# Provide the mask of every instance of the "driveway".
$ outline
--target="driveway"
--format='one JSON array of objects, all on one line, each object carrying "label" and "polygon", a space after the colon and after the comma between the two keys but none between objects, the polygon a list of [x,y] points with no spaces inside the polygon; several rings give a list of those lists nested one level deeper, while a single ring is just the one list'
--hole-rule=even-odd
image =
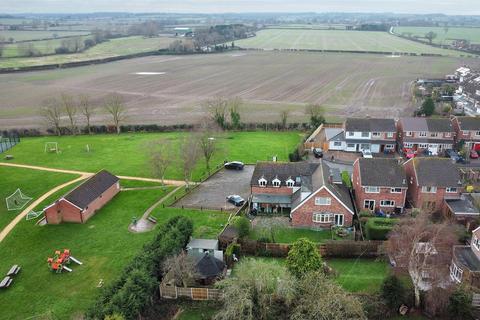
[{"label": "driveway", "polygon": [[189,194],[175,204],[176,207],[200,208],[216,210],[234,210],[235,206],[225,201],[226,196],[233,194],[237,194],[247,200],[250,194],[250,181],[255,167],[251,165],[250,166],[246,165],[243,170],[239,171],[222,169],[207,180],[202,183]]}]

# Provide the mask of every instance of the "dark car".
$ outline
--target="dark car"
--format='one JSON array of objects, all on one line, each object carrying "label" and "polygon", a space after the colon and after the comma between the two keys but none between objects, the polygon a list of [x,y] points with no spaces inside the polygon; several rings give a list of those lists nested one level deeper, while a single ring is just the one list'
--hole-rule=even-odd
[{"label": "dark car", "polygon": [[451,158],[451,159],[457,163],[462,163],[462,164],[466,163],[466,162],[465,158],[458,154],[456,151],[449,149],[450,150],[446,150],[446,155]]},{"label": "dark car", "polygon": [[245,164],[239,161],[231,161],[233,162],[228,162],[224,164],[224,168],[226,169],[235,170],[243,170]]},{"label": "dark car", "polygon": [[313,153],[315,157],[316,158],[323,158],[323,150],[320,148],[315,148],[313,149]]},{"label": "dark car", "polygon": [[242,206],[245,202],[245,201],[241,196],[237,195],[230,195],[226,197],[227,201],[233,204],[238,207]]}]

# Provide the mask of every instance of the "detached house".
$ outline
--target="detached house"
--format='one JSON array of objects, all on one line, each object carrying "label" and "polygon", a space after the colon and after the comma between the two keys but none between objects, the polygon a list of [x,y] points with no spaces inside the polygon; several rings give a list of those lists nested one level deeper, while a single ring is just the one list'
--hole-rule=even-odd
[{"label": "detached house", "polygon": [[403,212],[408,187],[405,169],[401,163],[396,159],[374,158],[369,159],[365,158],[359,158],[354,162],[353,175],[353,187],[355,191],[355,197],[358,210],[381,211],[387,213],[399,213]]},{"label": "detached house", "polygon": [[322,161],[318,163],[301,162],[295,163],[261,162],[256,165],[251,182],[251,200],[253,208],[265,213],[290,213],[292,227],[318,228],[328,228],[334,225],[351,227],[355,209],[348,190],[342,183],[339,171],[333,170]]},{"label": "detached house", "polygon": [[456,133],[455,138],[457,145],[463,141],[468,149],[472,149],[476,151],[480,151],[480,117],[456,117],[452,119],[453,127]]},{"label": "detached house", "polygon": [[450,159],[440,158],[412,158],[404,163],[407,176],[408,188],[407,195],[407,199],[413,207],[419,208],[431,212],[438,212],[443,209],[445,199],[459,199],[462,188],[462,184],[459,172],[457,168]]},{"label": "detached house", "polygon": [[436,155],[448,149],[453,149],[454,137],[454,131],[450,119],[444,118],[429,118],[417,117],[415,118],[403,118],[399,120],[398,125],[399,146],[403,149],[412,149],[418,152],[423,152],[425,151],[432,155]]},{"label": "detached house", "polygon": [[450,277],[452,281],[469,285],[478,288],[480,287],[480,227],[472,232],[471,244],[468,246],[462,246],[458,245],[453,247],[453,256],[450,268]]}]

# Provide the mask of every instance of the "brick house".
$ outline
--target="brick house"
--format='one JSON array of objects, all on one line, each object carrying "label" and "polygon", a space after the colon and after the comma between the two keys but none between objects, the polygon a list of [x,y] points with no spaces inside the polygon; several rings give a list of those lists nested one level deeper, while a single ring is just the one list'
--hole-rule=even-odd
[{"label": "brick house", "polygon": [[295,163],[261,162],[256,165],[251,182],[251,200],[253,208],[264,213],[289,213],[292,226],[310,228],[328,228],[334,225],[350,227],[352,223],[355,210],[348,189],[342,183],[339,171],[331,169],[324,161],[317,163],[299,162]]},{"label": "brick house", "polygon": [[444,199],[459,199],[462,189],[462,184],[458,169],[450,159],[442,158],[412,158],[404,163],[408,182],[407,199],[413,207],[422,209],[429,212],[441,212],[444,205]]},{"label": "brick house", "polygon": [[423,152],[427,152],[432,155],[438,155],[448,149],[453,149],[454,139],[454,131],[450,119],[444,118],[429,118],[417,117],[415,118],[402,118],[397,122],[398,134],[398,140],[399,146],[402,150],[409,149],[413,149],[419,153]]},{"label": "brick house", "polygon": [[455,131],[455,142],[457,145],[463,141],[468,149],[473,149],[480,152],[480,117],[454,117],[452,120],[453,127]]},{"label": "brick house", "polygon": [[470,285],[476,288],[480,288],[480,226],[472,232],[471,244],[468,246],[463,246],[457,245],[453,247],[453,256],[450,268],[450,277],[453,282]]},{"label": "brick house", "polygon": [[365,158],[359,158],[354,163],[352,180],[355,193],[356,204],[358,210],[380,211],[386,213],[401,213],[404,209],[407,191],[407,182],[405,169],[398,159],[373,158],[369,159]]},{"label": "brick house", "polygon": [[64,196],[49,206],[44,209],[46,222],[49,224],[59,224],[63,222],[84,223],[90,218],[101,208],[113,198],[120,190],[119,178],[111,174],[107,170],[102,170],[87,180]]},{"label": "brick house", "polygon": [[480,215],[480,211],[476,203],[480,203],[480,194],[472,194],[466,193],[461,195],[459,199],[445,199],[445,204],[443,210],[444,216],[455,220],[459,223],[465,226],[468,231],[477,226],[477,220]]}]

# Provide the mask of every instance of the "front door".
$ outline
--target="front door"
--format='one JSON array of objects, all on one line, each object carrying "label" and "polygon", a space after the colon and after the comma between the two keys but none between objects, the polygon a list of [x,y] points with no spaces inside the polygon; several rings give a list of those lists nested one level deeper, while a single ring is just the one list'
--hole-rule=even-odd
[{"label": "front door", "polygon": [[335,214],[334,217],[334,222],[336,226],[343,226],[344,224],[344,215],[342,214]]},{"label": "front door", "polygon": [[373,211],[375,207],[375,200],[365,200],[364,203],[364,209],[369,209],[367,210]]}]

